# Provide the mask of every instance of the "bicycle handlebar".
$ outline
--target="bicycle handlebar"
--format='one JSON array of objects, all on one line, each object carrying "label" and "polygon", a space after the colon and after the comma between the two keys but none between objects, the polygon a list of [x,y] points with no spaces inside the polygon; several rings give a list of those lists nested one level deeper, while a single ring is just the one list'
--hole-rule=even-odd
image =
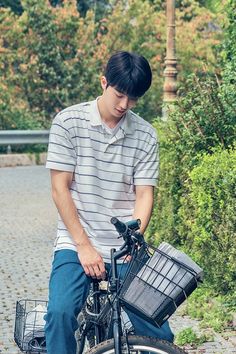
[{"label": "bicycle handlebar", "polygon": [[115,227],[118,233],[122,235],[122,236],[126,234],[128,230],[128,226],[124,223],[119,220],[115,217],[112,217],[111,220],[111,222]]},{"label": "bicycle handlebar", "polygon": [[139,230],[141,224],[141,220],[139,219],[135,219],[125,223],[121,221],[118,218],[114,217],[112,219],[111,217],[111,222],[115,227],[117,231],[123,238],[125,242],[125,244],[129,244],[134,242],[134,240],[140,244],[142,244],[144,240],[143,235],[135,231]]}]

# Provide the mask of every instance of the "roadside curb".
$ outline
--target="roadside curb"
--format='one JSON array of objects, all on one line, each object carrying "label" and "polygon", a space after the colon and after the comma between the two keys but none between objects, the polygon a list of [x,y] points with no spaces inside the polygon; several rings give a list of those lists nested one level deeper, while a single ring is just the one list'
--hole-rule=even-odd
[{"label": "roadside curb", "polygon": [[36,165],[43,165],[46,163],[46,159],[47,153],[32,153],[24,154],[26,153],[22,154],[0,154],[0,168],[5,167],[27,166]]}]

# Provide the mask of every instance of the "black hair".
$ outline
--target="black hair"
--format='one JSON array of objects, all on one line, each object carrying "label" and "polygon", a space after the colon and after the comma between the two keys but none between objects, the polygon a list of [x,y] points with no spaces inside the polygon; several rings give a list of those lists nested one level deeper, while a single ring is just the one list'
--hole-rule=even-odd
[{"label": "black hair", "polygon": [[116,90],[126,95],[131,98],[137,98],[143,96],[146,91],[148,90],[151,85],[152,78],[152,74],[150,66],[147,60],[142,56],[135,53],[124,51],[119,51],[111,56],[107,64],[104,75],[105,75],[107,82],[107,87],[110,86],[114,87]]}]

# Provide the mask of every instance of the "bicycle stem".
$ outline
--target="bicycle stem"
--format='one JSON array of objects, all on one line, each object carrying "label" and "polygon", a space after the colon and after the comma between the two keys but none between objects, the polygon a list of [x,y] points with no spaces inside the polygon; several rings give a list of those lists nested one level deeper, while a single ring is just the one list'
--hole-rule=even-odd
[{"label": "bicycle stem", "polygon": [[119,259],[123,256],[127,255],[129,248],[129,247],[127,244],[125,247],[117,251],[116,250],[115,248],[111,249],[111,269],[112,269],[110,285],[112,287],[110,288],[111,292],[114,292],[118,290],[118,281],[117,276],[118,278],[117,267],[117,259]]}]

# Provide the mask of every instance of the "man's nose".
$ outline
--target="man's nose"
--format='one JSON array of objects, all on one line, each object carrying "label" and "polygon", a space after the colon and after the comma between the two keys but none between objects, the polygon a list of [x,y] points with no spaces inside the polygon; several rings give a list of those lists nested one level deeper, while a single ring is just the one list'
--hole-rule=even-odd
[{"label": "man's nose", "polygon": [[127,109],[129,104],[129,98],[127,97],[123,97],[121,101],[120,105],[123,110]]}]

